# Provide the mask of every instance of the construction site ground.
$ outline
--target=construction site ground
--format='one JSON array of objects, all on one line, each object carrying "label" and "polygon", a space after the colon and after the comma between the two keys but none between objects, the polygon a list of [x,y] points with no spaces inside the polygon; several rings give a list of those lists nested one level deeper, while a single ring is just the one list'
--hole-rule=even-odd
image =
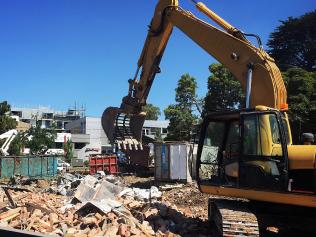
[{"label": "construction site ground", "polygon": [[[200,227],[194,232],[192,236],[211,236],[212,231],[210,225],[208,221],[208,201],[210,197],[215,199],[220,197],[203,193],[200,192],[197,185],[195,181],[191,183],[182,184],[183,186],[177,188],[175,184],[173,188],[162,192],[162,202],[166,202],[176,207],[182,213],[185,220],[191,220],[194,225]],[[270,226],[261,230],[260,236],[268,237],[295,236],[309,236],[313,235],[310,231],[302,229],[294,229],[287,226],[282,226],[282,231],[276,226]],[[156,182],[153,177],[146,178],[134,176],[124,176],[125,183],[131,186],[143,188],[147,188],[153,185],[164,185],[167,183],[161,182]],[[230,199],[235,199],[233,198],[227,198]]]},{"label": "construction site ground", "polygon": [[[153,177],[144,178],[133,175],[96,177],[88,175],[78,178],[69,174],[64,174],[53,180],[42,180],[17,178],[8,182],[1,182],[0,199],[0,227],[33,232],[38,232],[48,235],[73,237],[116,236],[212,236],[212,230],[207,217],[207,206],[210,195],[200,193],[196,183],[172,183],[156,182]],[[278,228],[272,226],[267,230],[263,232],[259,236],[293,236],[304,235],[304,232],[287,232],[279,233]]]},{"label": "construction site ground", "polygon": [[177,187],[177,184],[173,183],[161,182],[156,182],[153,177],[145,178],[133,175],[131,176],[125,176],[124,179],[127,185],[134,187],[143,188],[149,188],[156,185],[162,186],[170,184],[170,189],[163,191],[162,196],[162,201],[170,203],[172,205],[174,205],[180,210],[188,217],[196,218],[203,223],[207,221],[207,209],[208,199],[210,195],[199,192],[196,182],[188,183],[184,184],[180,183],[180,187]]}]

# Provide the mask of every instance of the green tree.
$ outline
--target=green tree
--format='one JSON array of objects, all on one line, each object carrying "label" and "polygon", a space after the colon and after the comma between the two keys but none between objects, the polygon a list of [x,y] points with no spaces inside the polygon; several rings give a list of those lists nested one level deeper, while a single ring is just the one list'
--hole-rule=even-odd
[{"label": "green tree", "polygon": [[308,72],[300,68],[291,68],[284,72],[283,76],[287,90],[288,96],[289,111],[290,119],[292,123],[292,127],[293,139],[296,144],[300,135],[304,132],[311,132],[316,133],[316,72]]},{"label": "green tree", "polygon": [[238,108],[244,107],[244,101],[245,101],[243,93],[240,82],[222,65],[217,63],[214,63],[209,66],[209,70],[211,74],[208,79],[208,91],[205,98],[204,110],[203,114],[213,111]]},{"label": "green tree", "polygon": [[146,113],[146,119],[151,120],[158,120],[158,117],[161,115],[160,108],[149,103],[150,104],[145,105],[143,108],[143,109]]},{"label": "green tree", "polygon": [[176,104],[170,105],[164,110],[165,117],[171,121],[168,127],[168,134],[165,140],[184,141],[189,141],[191,136],[192,128],[193,128],[197,118],[193,113],[193,107],[195,104],[197,99],[196,90],[197,86],[196,79],[192,77],[188,74],[183,74],[178,82],[176,90]]},{"label": "green tree", "polygon": [[291,67],[299,67],[304,69],[308,71],[315,71],[316,69],[316,10],[313,11],[305,14],[297,18],[289,17],[286,21],[281,21],[281,25],[276,28],[274,32],[271,33],[267,44],[270,48],[269,52],[276,61],[282,72]]},{"label": "green tree", "polygon": [[16,120],[8,116],[11,110],[11,106],[9,105],[7,101],[4,101],[0,103],[0,134],[4,133],[11,129],[15,129],[17,125],[17,124]]},{"label": "green tree", "polygon": [[30,153],[33,154],[40,154],[44,153],[47,149],[53,148],[54,142],[56,138],[57,135],[54,124],[51,129],[41,128],[40,123],[37,123],[35,127],[32,127],[28,130],[27,135],[32,139],[27,143],[27,147],[30,148]]},{"label": "green tree", "polygon": [[188,73],[183,75],[182,75],[178,83],[176,90],[176,95],[175,100],[178,104],[184,108],[192,108],[192,106],[195,102],[197,99],[196,91],[197,87],[196,79],[193,77],[191,77]]},{"label": "green tree", "polygon": [[28,141],[27,137],[25,133],[19,133],[12,141],[9,148],[8,153],[11,155],[18,155],[16,156],[22,155],[22,151],[25,146],[26,145]]},{"label": "green tree", "polygon": [[66,143],[64,144],[65,158],[66,162],[71,163],[71,161],[73,157],[73,145],[71,139],[68,139]]}]

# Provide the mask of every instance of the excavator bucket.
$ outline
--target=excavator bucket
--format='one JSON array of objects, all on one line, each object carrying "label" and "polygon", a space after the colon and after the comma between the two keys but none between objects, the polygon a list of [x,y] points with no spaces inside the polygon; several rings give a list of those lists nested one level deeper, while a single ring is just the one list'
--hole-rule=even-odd
[{"label": "excavator bucket", "polygon": [[134,150],[143,149],[141,141],[142,137],[142,128],[146,117],[146,113],[142,112],[138,114],[126,114],[122,109],[115,107],[108,107],[103,113],[101,120],[103,128],[108,138],[112,144],[117,144],[119,149],[126,150]]}]

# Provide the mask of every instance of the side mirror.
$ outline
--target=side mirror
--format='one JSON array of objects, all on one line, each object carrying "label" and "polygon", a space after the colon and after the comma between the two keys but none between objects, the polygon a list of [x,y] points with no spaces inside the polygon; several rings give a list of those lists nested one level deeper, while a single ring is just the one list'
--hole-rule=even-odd
[{"label": "side mirror", "polygon": [[311,133],[303,133],[301,136],[303,143],[303,144],[308,145],[312,145],[313,142],[314,144],[314,135]]}]

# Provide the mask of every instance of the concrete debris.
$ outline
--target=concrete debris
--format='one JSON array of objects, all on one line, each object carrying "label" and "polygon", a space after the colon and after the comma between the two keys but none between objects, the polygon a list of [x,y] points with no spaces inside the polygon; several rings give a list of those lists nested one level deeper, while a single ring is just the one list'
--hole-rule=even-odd
[{"label": "concrete debris", "polygon": [[[23,188],[8,188],[9,196],[0,188],[0,225],[17,229],[45,233],[60,236],[74,237],[107,236],[122,236],[126,237],[133,236],[195,236],[197,231],[204,236],[208,236],[208,225],[199,219],[185,214],[186,210],[181,210],[164,198],[167,193],[166,189],[162,192],[155,186],[150,185],[147,189],[136,187],[132,185],[123,186],[124,180],[115,176],[109,175],[104,176],[90,175],[82,177],[65,173],[56,180],[38,180]],[[173,186],[171,190],[172,194],[169,201],[177,198],[176,194],[181,190],[187,192],[183,187]],[[189,192],[182,196],[189,195]]]},{"label": "concrete debris", "polygon": [[151,189],[130,188],[127,188],[125,189],[120,193],[119,194],[120,197],[129,196],[129,197],[133,197],[136,199],[144,201],[147,201],[151,199],[158,199],[162,196],[162,192],[159,191],[157,187],[153,186],[149,188]]},{"label": "concrete debris", "polygon": [[96,192],[95,188],[88,186],[87,184],[81,183],[78,188],[74,195],[74,198],[80,202],[85,202],[89,200],[92,200]]},{"label": "concrete debris", "polygon": [[79,214],[82,216],[82,215],[86,215],[92,213],[99,213],[106,214],[110,212],[111,212],[112,208],[107,202],[103,201],[89,201],[85,203],[84,203],[77,212]]},{"label": "concrete debris", "polygon": [[86,182],[85,181],[85,180],[79,185],[77,190],[74,195],[75,200],[77,200],[80,202],[86,202],[92,200],[96,201],[100,201],[103,199],[114,199],[115,197],[122,189],[120,186],[111,183],[105,180],[102,181],[102,182],[95,185],[91,178],[93,176],[91,176],[87,179],[90,181]]},{"label": "concrete debris", "polygon": [[184,185],[182,184],[165,184],[164,186],[160,186],[159,189],[159,190],[164,191],[169,191],[169,190],[182,188]]},{"label": "concrete debris", "polygon": [[104,171],[97,171],[97,175],[98,173],[101,177],[105,177],[106,175]]},{"label": "concrete debris", "polygon": [[98,181],[99,180],[95,177],[90,175],[86,175],[82,182],[82,183],[90,187],[94,188]]},{"label": "concrete debris", "polygon": [[113,184],[122,186],[122,182],[120,178],[116,176],[112,175],[107,175],[106,177],[105,175],[105,180],[107,180],[109,182],[113,183]]}]

